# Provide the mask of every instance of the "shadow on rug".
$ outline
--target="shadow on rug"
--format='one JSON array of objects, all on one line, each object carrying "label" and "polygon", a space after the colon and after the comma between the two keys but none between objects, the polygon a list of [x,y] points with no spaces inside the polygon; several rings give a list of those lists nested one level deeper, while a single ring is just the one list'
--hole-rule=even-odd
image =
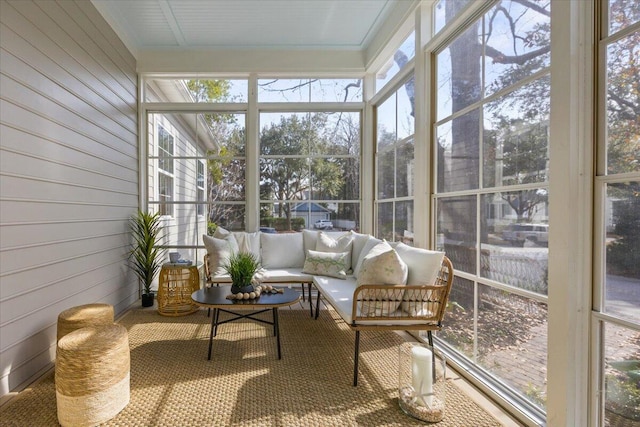
[{"label": "shadow on rug", "polygon": [[[277,359],[276,340],[271,326],[244,320],[221,325],[213,343],[212,361],[207,360],[210,321],[204,309],[189,316],[173,318],[160,316],[155,311],[135,309],[125,315],[119,322],[128,329],[131,351],[131,402],[121,413],[103,426],[396,426],[425,425],[425,423],[407,416],[398,406],[397,376],[398,348],[403,339],[392,332],[362,332],[359,386],[352,387],[354,333],[330,310],[324,310],[318,320],[310,319],[308,310],[279,310],[282,359]],[[0,426],[57,426],[54,374],[50,372],[0,409]],[[498,422],[452,384],[447,385],[445,418],[437,426],[501,426]]]}]

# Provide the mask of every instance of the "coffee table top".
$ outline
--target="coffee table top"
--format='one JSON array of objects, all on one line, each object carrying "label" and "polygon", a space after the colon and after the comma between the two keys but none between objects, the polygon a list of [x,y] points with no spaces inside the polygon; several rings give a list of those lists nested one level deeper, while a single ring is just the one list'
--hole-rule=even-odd
[{"label": "coffee table top", "polygon": [[300,297],[299,292],[290,288],[283,288],[283,293],[270,294],[266,293],[262,293],[258,298],[246,300],[231,300],[226,298],[227,295],[231,294],[230,285],[224,286],[216,286],[200,289],[192,293],[191,297],[194,302],[201,306],[213,308],[241,308],[252,309],[269,308],[292,305],[299,301]]}]

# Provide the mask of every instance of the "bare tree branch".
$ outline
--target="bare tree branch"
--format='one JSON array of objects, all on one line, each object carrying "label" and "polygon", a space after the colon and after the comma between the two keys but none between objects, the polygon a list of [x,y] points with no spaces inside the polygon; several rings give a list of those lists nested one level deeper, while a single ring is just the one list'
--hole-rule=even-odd
[{"label": "bare tree branch", "polygon": [[539,6],[533,2],[532,2],[528,0],[511,0],[515,3],[518,3],[525,7],[527,7],[545,16],[550,17],[551,15],[550,11],[545,8],[548,6],[548,2],[547,4],[543,6]]},{"label": "bare tree branch", "polygon": [[493,59],[495,63],[506,64],[516,64],[521,65],[525,64],[528,60],[533,59],[550,51],[550,46],[545,46],[533,51],[524,54],[518,55],[506,55],[503,53],[492,47],[487,45],[485,51],[487,55]]}]

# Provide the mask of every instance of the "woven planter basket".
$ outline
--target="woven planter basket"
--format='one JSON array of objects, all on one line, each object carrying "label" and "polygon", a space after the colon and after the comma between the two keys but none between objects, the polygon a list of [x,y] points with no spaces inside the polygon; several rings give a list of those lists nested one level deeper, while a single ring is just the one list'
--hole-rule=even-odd
[{"label": "woven planter basket", "polygon": [[58,420],[62,426],[94,426],[115,417],[129,402],[130,394],[130,353],[127,329],[120,325],[112,325],[81,328],[66,335],[58,341],[55,374],[56,397]]},{"label": "woven planter basket", "polygon": [[57,328],[57,340],[59,340],[68,333],[84,327],[91,326],[109,325],[114,323],[114,309],[112,305],[106,304],[96,304],[98,303],[78,306],[70,308],[60,313],[58,317]]}]

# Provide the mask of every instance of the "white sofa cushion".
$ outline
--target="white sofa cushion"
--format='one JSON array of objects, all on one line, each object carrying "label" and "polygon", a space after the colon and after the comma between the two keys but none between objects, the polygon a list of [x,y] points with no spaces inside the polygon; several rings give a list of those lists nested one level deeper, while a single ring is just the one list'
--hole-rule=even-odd
[{"label": "white sofa cushion", "polygon": [[[370,250],[364,258],[357,280],[358,286],[363,285],[405,285],[407,281],[408,271],[408,267],[402,260],[396,251],[385,240]],[[384,291],[367,290],[360,293],[363,298],[371,298],[377,301],[363,302],[361,306],[361,314],[365,316],[385,316],[397,310],[401,303],[403,291],[388,290]]]},{"label": "white sofa cushion", "polygon": [[209,256],[209,270],[213,276],[214,275],[225,274],[226,272],[222,266],[227,262],[231,254],[239,252],[238,244],[235,238],[231,233],[224,238],[217,238],[203,234],[203,240],[204,244]]},{"label": "white sofa cushion", "polygon": [[349,233],[342,234],[339,237],[330,235],[322,231],[319,231],[315,251],[321,252],[342,253],[347,253],[346,264],[346,270],[352,270],[352,256],[353,236]]},{"label": "white sofa cushion", "polygon": [[342,279],[346,278],[348,268],[348,264],[350,260],[350,252],[324,252],[309,250],[305,260],[303,271],[305,273],[334,277]]},{"label": "white sofa cushion", "polygon": [[354,268],[353,269],[353,276],[357,278],[361,269],[362,263],[365,257],[370,251],[372,249],[378,244],[383,241],[381,240],[369,235],[366,242],[363,244],[359,254],[358,259]]},{"label": "white sofa cushion", "polygon": [[295,233],[284,233],[278,234],[264,233],[260,233],[261,251],[261,264],[265,269],[284,268],[301,268],[304,266],[305,256],[302,233],[297,232]]}]

